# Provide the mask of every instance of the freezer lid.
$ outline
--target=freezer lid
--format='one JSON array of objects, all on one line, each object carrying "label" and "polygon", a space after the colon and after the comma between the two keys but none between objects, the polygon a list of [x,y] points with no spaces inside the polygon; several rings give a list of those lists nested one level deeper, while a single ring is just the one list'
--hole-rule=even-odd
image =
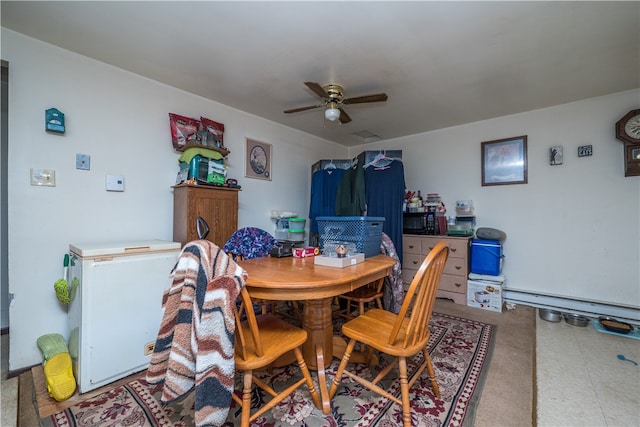
[{"label": "freezer lid", "polygon": [[180,250],[181,246],[180,242],[176,242],[160,240],[140,240],[138,241],[129,241],[94,243],[70,244],[69,247],[70,251],[82,257],[86,257],[110,255],[124,255],[172,251],[176,251]]}]

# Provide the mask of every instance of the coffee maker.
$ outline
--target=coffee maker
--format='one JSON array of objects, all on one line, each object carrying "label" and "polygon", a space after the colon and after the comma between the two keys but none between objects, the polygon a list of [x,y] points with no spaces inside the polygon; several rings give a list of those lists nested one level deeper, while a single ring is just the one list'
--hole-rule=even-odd
[{"label": "coffee maker", "polygon": [[436,212],[438,204],[427,203],[425,208],[426,220],[426,235],[438,235],[439,231],[438,222],[436,216]]}]

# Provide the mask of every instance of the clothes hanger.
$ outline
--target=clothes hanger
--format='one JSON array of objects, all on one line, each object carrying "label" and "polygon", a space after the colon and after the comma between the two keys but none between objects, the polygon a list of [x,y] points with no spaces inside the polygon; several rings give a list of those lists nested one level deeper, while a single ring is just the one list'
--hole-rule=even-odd
[{"label": "clothes hanger", "polygon": [[386,156],[386,150],[379,152],[372,161],[366,164],[363,168],[366,168],[373,165],[375,170],[382,170],[386,169],[390,167],[389,165],[394,161],[402,161],[402,159],[390,157]]},{"label": "clothes hanger", "polygon": [[331,159],[328,164],[324,165],[324,170],[331,170],[336,169],[336,166],[334,162],[333,164],[333,159]]}]

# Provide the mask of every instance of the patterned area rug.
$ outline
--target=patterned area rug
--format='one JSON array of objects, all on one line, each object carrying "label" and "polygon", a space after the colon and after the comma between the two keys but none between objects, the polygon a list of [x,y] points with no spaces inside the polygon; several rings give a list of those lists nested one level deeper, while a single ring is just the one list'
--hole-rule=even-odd
[{"label": "patterned area rug", "polygon": [[[428,345],[442,396],[436,399],[425,373],[416,382],[411,390],[412,412],[412,426],[453,426],[472,425],[477,401],[490,358],[495,326],[443,314],[433,313],[430,325],[432,335]],[[179,402],[164,406],[159,403],[160,387],[148,385],[143,379],[138,379],[80,403],[40,421],[46,427],[170,426],[179,427],[193,426],[193,399],[191,395]],[[363,426],[377,426],[381,427],[402,425],[402,414],[400,406],[363,388],[345,377],[337,394],[332,401],[332,413],[326,416],[314,406],[304,386],[252,424],[265,427],[288,426],[322,427]],[[262,375],[276,390],[282,389],[297,377],[296,368],[284,367]],[[239,408],[233,401],[225,427],[239,425],[240,413]],[[253,402],[257,407],[270,398],[267,394],[254,390]],[[327,382],[332,381],[339,362],[336,358],[327,370]],[[366,365],[358,365],[359,373],[374,375]],[[411,376],[415,373],[419,360],[409,366]],[[392,370],[384,387],[390,384],[394,375]],[[393,389],[393,395],[400,396],[399,385]],[[380,367],[388,361],[381,358]]]}]

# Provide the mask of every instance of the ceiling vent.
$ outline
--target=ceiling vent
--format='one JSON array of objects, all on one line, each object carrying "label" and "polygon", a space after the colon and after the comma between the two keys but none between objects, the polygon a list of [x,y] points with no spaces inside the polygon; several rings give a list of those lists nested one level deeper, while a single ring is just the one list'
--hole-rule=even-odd
[{"label": "ceiling vent", "polygon": [[366,143],[369,143],[379,141],[383,138],[369,131],[365,130],[353,133],[353,135],[359,139]]}]

